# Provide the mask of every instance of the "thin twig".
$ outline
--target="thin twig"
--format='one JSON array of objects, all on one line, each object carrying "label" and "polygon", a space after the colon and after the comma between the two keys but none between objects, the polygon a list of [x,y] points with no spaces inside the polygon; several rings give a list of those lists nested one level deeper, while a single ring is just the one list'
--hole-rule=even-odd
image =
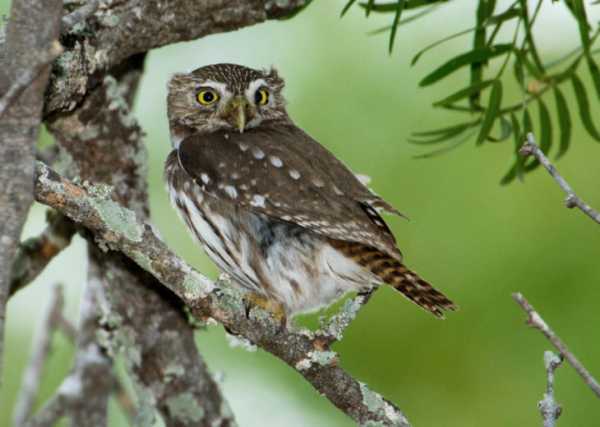
[{"label": "thin twig", "polygon": [[544,361],[547,377],[547,384],[546,391],[542,400],[537,404],[544,422],[544,427],[555,427],[556,423],[562,412],[562,408],[556,401],[554,395],[554,373],[563,361],[562,357],[558,356],[549,350],[544,353]]},{"label": "thin twig", "polygon": [[9,293],[9,298],[13,296],[16,292],[32,282],[44,269],[53,258],[70,244],[71,239],[75,232],[75,227],[72,221],[62,215],[50,210],[47,215],[48,226],[39,236],[31,238],[21,243],[13,264]]},{"label": "thin twig", "polygon": [[596,222],[600,224],[600,213],[594,209],[577,196],[571,187],[551,163],[536,143],[533,133],[528,133],[527,140],[518,152],[525,157],[532,155],[541,163],[557,183],[566,194],[565,203],[567,208],[572,208],[576,207],[586,214]]},{"label": "thin twig", "polygon": [[50,350],[52,336],[59,324],[60,318],[62,318],[62,312],[64,301],[62,286],[56,285],[53,290],[46,314],[43,319],[38,335],[34,341],[34,348],[30,356],[30,359],[24,374],[22,384],[14,411],[13,418],[15,426],[22,426],[30,416],[38,393],[43,369]]},{"label": "thin twig", "polygon": [[63,52],[63,49],[59,42],[55,40],[51,44],[49,49],[41,52],[39,57],[39,61],[33,66],[18,76],[18,77],[12,84],[4,95],[0,99],[0,117],[2,117],[5,112],[15,99],[36,79],[43,69]]},{"label": "thin twig", "polygon": [[366,290],[368,291],[358,293],[354,298],[347,300],[341,310],[330,318],[327,322],[323,322],[320,329],[317,333],[317,336],[322,339],[328,344],[341,340],[346,329],[356,317],[361,309],[366,305],[377,288],[373,287]]},{"label": "thin twig", "polygon": [[568,348],[529,303],[521,293],[515,293],[511,296],[523,309],[528,315],[527,323],[531,326],[539,330],[554,346],[559,352],[577,372],[594,393],[600,398],[600,385],[597,381],[584,366]]}]

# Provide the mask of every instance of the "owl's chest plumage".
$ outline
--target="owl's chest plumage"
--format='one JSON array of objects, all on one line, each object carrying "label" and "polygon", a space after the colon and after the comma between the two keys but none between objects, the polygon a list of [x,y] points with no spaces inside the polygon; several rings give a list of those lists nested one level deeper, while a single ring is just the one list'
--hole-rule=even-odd
[{"label": "owl's chest plumage", "polygon": [[167,162],[165,171],[171,201],[177,208],[186,224],[212,260],[238,284],[251,291],[279,301],[285,306],[288,313],[306,312],[327,305],[347,292],[359,290],[369,285],[373,280],[373,275],[333,248],[324,237],[293,223],[271,219],[265,215],[241,208],[233,203],[213,197],[196,184],[179,165],[176,155],[172,154]]}]

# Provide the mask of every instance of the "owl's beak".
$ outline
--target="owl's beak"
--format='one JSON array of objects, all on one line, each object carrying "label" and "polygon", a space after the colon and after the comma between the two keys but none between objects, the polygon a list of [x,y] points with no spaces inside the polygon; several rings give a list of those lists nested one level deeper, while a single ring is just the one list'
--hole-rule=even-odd
[{"label": "owl's beak", "polygon": [[230,100],[224,112],[227,121],[241,133],[243,133],[245,129],[246,124],[248,120],[248,110],[250,106],[248,102],[245,97],[241,96],[236,96]]}]

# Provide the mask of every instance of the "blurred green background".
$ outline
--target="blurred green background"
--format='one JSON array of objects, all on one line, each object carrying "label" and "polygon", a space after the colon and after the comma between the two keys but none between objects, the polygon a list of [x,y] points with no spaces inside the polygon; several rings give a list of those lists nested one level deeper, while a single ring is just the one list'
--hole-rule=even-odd
[{"label": "blurred green background", "polygon": [[[169,205],[162,181],[162,164],[170,148],[165,106],[166,82],[171,74],[215,62],[234,62],[257,67],[276,66],[287,82],[288,109],[296,122],[358,172],[372,176],[372,187],[412,219],[408,221],[388,217],[409,265],[460,304],[460,310],[440,322],[388,289],[381,289],[346,332],[344,340],[335,347],[346,370],[397,404],[416,426],[541,426],[537,405],[546,387],[542,353],[550,347],[543,337],[523,324],[525,317],[509,295],[521,290],[593,373],[600,375],[599,303],[600,299],[600,227],[581,214],[564,208],[559,188],[542,169],[505,188],[498,183],[512,162],[513,143],[487,144],[476,149],[470,142],[445,155],[429,159],[414,159],[425,150],[406,142],[411,131],[426,130],[457,122],[454,115],[432,109],[431,103],[466,85],[466,71],[426,90],[417,88],[419,79],[448,58],[470,47],[470,36],[457,39],[427,55],[411,69],[410,57],[426,44],[473,25],[475,1],[457,1],[399,30],[393,55],[387,56],[387,35],[367,36],[366,31],[388,24],[391,17],[366,19],[356,7],[341,21],[338,14],[345,2],[320,0],[290,21],[274,22],[156,50],[150,53],[135,109],[145,133],[150,157],[149,177],[153,221],[171,247],[193,265],[214,277],[217,271],[195,245]],[[198,333],[198,344],[212,371],[223,378],[222,386],[241,426],[347,426],[353,423],[314,391],[298,374],[262,350],[252,353],[230,347],[221,327]],[[68,316],[76,322],[78,301],[85,278],[85,247],[79,237],[36,282],[13,298],[8,306],[7,345],[0,401],[0,426],[10,426],[11,413],[27,358],[53,283],[60,281],[66,285]],[[575,130],[571,152],[556,164],[581,197],[600,209],[600,146],[588,137],[574,115]],[[600,425],[600,403],[568,365],[558,369],[556,393],[565,410],[557,425],[567,427]],[[562,3],[547,3],[542,10],[537,36],[545,57],[558,57],[579,43],[577,29]],[[71,366],[72,346],[62,337],[57,335],[44,377],[40,404],[51,395]],[[23,237],[38,233],[44,226],[44,207],[34,206]],[[115,404],[111,404],[111,426],[124,425],[124,419]],[[0,1],[0,14],[8,12],[8,1]],[[600,7],[595,7],[590,21],[598,21]],[[600,111],[592,92],[594,118]],[[570,105],[575,105],[569,87],[565,87]]]}]

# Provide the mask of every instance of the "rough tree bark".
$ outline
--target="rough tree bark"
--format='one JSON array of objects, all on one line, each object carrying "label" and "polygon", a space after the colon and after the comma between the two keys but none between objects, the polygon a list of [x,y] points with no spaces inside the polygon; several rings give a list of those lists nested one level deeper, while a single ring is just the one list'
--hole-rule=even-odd
[{"label": "rough tree bark", "polygon": [[50,67],[40,63],[40,57],[46,57],[59,35],[62,0],[14,0],[12,6],[11,19],[7,26],[5,46],[0,47],[0,58],[2,62],[0,69],[0,94],[4,94],[18,86],[19,77],[28,71],[36,69],[37,78],[15,98],[0,117],[0,158],[2,162],[0,169],[0,181],[4,189],[0,193],[0,382],[1,382],[5,309],[10,286],[12,265],[17,250],[22,228],[33,200],[33,177],[35,156],[34,149],[37,139],[44,99],[44,90],[47,83]]}]

